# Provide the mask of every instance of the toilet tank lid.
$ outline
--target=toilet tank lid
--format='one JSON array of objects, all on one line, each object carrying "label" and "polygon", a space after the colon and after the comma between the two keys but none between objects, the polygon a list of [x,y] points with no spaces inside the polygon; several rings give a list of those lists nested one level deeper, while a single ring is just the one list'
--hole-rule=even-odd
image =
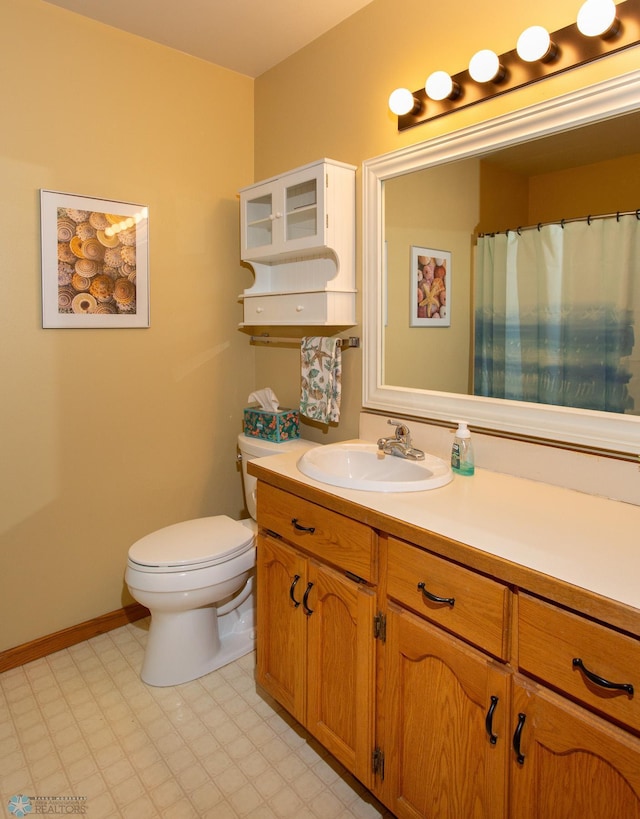
[{"label": "toilet tank lid", "polygon": [[220,515],[190,520],[171,525],[151,533],[137,541],[129,548],[129,561],[142,566],[161,566],[172,567],[206,565],[227,561],[251,548],[254,541],[253,533],[247,527],[225,515]]},{"label": "toilet tank lid", "polygon": [[241,452],[250,456],[261,457],[295,451],[301,454],[308,449],[319,445],[313,442],[298,438],[281,442],[275,442],[253,437],[247,436],[242,433],[238,435],[238,446]]}]

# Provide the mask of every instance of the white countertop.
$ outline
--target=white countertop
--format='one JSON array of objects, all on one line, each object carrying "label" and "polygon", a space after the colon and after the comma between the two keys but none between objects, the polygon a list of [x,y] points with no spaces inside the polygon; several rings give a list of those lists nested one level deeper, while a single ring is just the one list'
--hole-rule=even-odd
[{"label": "white countertop", "polygon": [[307,478],[296,467],[298,454],[284,454],[259,459],[260,467],[344,499],[566,582],[611,599],[640,609],[640,507],[534,481],[479,469],[472,478],[454,475],[453,481],[444,487],[422,492],[398,493],[381,493],[339,488]]}]

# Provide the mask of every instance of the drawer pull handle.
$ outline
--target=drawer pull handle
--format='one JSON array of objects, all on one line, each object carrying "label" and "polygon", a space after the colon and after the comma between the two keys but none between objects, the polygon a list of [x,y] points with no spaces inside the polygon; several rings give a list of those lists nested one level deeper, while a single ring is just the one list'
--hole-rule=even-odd
[{"label": "drawer pull handle", "polygon": [[425,586],[425,582],[420,582],[417,587],[427,599],[433,602],[438,603],[449,604],[452,608],[455,604],[455,598],[449,597],[451,598],[440,597],[433,594],[428,591]]},{"label": "drawer pull handle", "polygon": [[521,751],[521,738],[522,732],[526,719],[526,715],[523,713],[518,713],[518,722],[513,737],[513,748],[516,754],[517,762],[522,765],[524,763],[525,757]]},{"label": "drawer pull handle", "polygon": [[305,527],[298,523],[298,519],[293,518],[291,522],[294,528],[298,531],[305,532],[311,534],[315,533],[315,527]]},{"label": "drawer pull handle", "polygon": [[634,686],[629,683],[613,683],[595,674],[587,669],[580,658],[573,658],[572,663],[574,668],[580,668],[581,670],[590,681],[599,686],[607,689],[620,690],[624,691],[632,697],[634,693]]},{"label": "drawer pull handle", "polygon": [[297,601],[294,596],[294,590],[296,586],[300,579],[300,575],[296,574],[290,587],[289,594],[290,598],[293,603],[295,608],[299,607],[301,601]]},{"label": "drawer pull handle", "polygon": [[485,723],[486,731],[489,737],[489,740],[492,745],[496,745],[498,737],[493,732],[493,720],[494,712],[498,703],[499,699],[496,695],[491,695],[491,703],[485,719]]},{"label": "drawer pull handle", "polygon": [[314,584],[311,582],[309,582],[305,591],[303,598],[303,604],[304,612],[306,616],[310,616],[314,610],[311,610],[308,605],[308,598],[311,590]]}]

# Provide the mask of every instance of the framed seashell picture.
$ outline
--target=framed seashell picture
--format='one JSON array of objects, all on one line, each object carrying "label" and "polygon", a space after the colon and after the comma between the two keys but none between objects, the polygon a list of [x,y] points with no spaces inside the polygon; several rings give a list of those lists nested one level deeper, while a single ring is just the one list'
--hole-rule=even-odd
[{"label": "framed seashell picture", "polygon": [[106,328],[149,327],[148,224],[148,208],[142,205],[45,190],[41,190],[41,215],[43,328]]},{"label": "framed seashell picture", "polygon": [[411,246],[410,294],[410,327],[449,327],[451,322],[450,310],[451,276],[451,252],[416,246]]}]

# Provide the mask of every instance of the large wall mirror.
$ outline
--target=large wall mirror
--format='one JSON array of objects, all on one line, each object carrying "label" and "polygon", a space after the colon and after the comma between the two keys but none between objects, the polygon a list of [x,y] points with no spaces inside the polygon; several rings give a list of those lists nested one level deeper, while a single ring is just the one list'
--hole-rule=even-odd
[{"label": "large wall mirror", "polygon": [[[625,339],[618,352],[624,374],[616,388],[576,382],[568,367],[562,364],[564,397],[517,395],[510,390],[512,376],[486,379],[486,359],[480,356],[482,311],[498,314],[506,304],[484,306],[487,259],[515,254],[513,241],[530,230],[537,241],[547,226],[562,236],[592,227],[591,215],[628,213],[640,207],[640,75],[640,70],[365,162],[363,168],[364,408],[446,422],[463,419],[480,428],[577,447],[635,455],[640,453],[640,247],[638,238],[613,239],[613,250],[605,251],[596,280],[580,260],[580,252],[591,254],[578,234],[576,248],[559,251],[576,281],[562,290],[562,312],[570,299],[580,316],[580,328],[558,336],[557,348],[567,348],[573,335],[576,347],[609,345],[612,334]],[[516,288],[507,280],[500,300],[523,307],[525,289],[557,291],[557,260],[546,270],[540,269],[540,258],[550,255],[543,246],[533,269]],[[530,369],[551,384],[558,369],[530,363]],[[518,330],[518,348],[529,350],[536,329]],[[612,331],[609,304],[612,290],[616,290],[613,311],[621,329]],[[545,360],[556,362],[552,342],[543,342]],[[497,234],[504,246],[484,245]],[[554,313],[554,306],[536,307],[537,313]],[[611,219],[640,222],[636,215]],[[518,384],[528,379],[518,370]]]}]

